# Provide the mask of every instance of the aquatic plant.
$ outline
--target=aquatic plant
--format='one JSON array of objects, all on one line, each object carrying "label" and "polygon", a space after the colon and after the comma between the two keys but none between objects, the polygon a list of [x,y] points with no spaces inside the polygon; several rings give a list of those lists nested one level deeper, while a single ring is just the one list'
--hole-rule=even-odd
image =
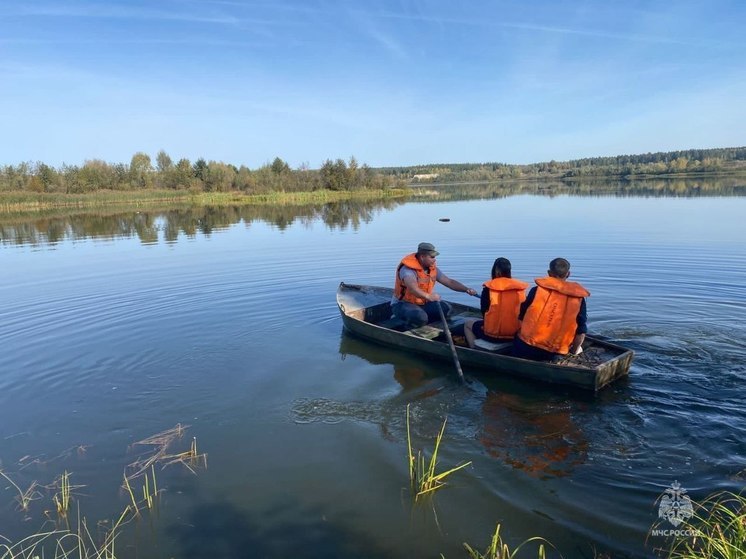
[{"label": "aquatic plant", "polygon": [[483,553],[476,550],[467,543],[463,544],[471,559],[513,559],[525,545],[534,542],[544,542],[539,544],[536,556],[540,559],[545,559],[546,555],[544,543],[551,545],[548,541],[540,537],[533,537],[524,541],[511,551],[508,545],[504,543],[500,535],[501,525],[498,523],[489,545]]},{"label": "aquatic plant", "polygon": [[55,481],[55,485],[59,488],[59,493],[55,494],[53,498],[57,508],[57,511],[60,517],[66,517],[68,512],[71,496],[70,473],[66,471]]},{"label": "aquatic plant", "polygon": [[64,531],[51,530],[50,531],[33,534],[14,544],[9,541],[0,535],[0,540],[5,540],[5,543],[0,542],[0,559],[36,559],[41,556],[37,551],[46,539],[50,538],[56,535],[60,536],[64,534]]},{"label": "aquatic plant", "polygon": [[149,509],[153,509],[154,499],[158,495],[158,491],[154,466],[151,466],[152,483],[153,493],[150,492],[149,479],[146,473],[144,484],[143,487],[143,491],[144,499]]},{"label": "aquatic plant", "polygon": [[[147,472],[144,476],[144,480],[142,488],[143,497],[142,501],[148,509],[153,509],[155,499],[158,495],[157,483],[154,465],[151,466],[152,486],[152,492],[151,489],[151,482]],[[124,477],[124,487],[130,497],[135,515],[139,515],[139,506],[126,474],[125,472]]]},{"label": "aquatic plant", "polygon": [[406,188],[381,188],[347,191],[318,190],[306,192],[277,191],[251,194],[242,192],[194,192],[186,190],[166,190],[114,191],[104,190],[87,193],[41,193],[21,191],[0,192],[0,214],[39,213],[56,209],[65,209],[118,208],[122,210],[137,210],[145,208],[192,206],[280,205],[307,204],[305,203],[320,204],[349,200],[370,200],[405,199],[412,193]]},{"label": "aquatic plant", "polygon": [[24,491],[8,476],[0,470],[0,475],[4,478],[15,488],[18,493],[16,500],[18,501],[20,509],[24,511],[28,511],[30,503],[34,500],[41,498],[42,495],[37,490],[38,483],[35,481]]},{"label": "aquatic plant", "polygon": [[155,447],[150,451],[127,466],[127,470],[131,473],[125,475],[130,479],[143,475],[157,463],[162,464],[162,468],[174,464],[182,464],[193,473],[197,474],[195,469],[201,466],[207,468],[207,453],[198,453],[197,448],[196,437],[194,437],[188,451],[168,455],[167,450],[174,441],[181,438],[188,426],[178,424],[173,428],[169,429],[135,443],[131,446],[150,446]]},{"label": "aquatic plant", "polygon": [[[140,516],[143,508],[154,509],[159,491],[154,465],[160,461],[165,466],[175,463],[182,463],[194,474],[198,466],[206,465],[206,454],[200,454],[197,450],[196,438],[192,439],[190,450],[175,454],[168,454],[164,451],[169,444],[183,435],[185,427],[179,424],[173,428],[134,444],[148,444],[156,447],[148,458],[140,458],[129,466],[135,473],[127,476],[127,469],[123,475],[123,485],[131,501],[114,522],[106,521],[97,522],[92,534],[85,517],[81,517],[79,509],[77,516],[69,513],[76,489],[84,486],[71,484],[71,473],[66,470],[51,484],[43,487],[55,492],[52,498],[60,520],[55,529],[47,529],[50,523],[46,520],[39,531],[14,542],[0,534],[0,559],[116,559],[115,542],[122,533],[125,525]],[[4,472],[0,472],[0,476],[6,479],[18,493],[16,497],[23,510],[27,510],[30,502],[42,496],[35,488],[39,485],[35,481],[28,490],[24,491]],[[138,477],[142,477],[142,499],[138,501],[130,483]],[[147,469],[142,467],[147,463]]]},{"label": "aquatic plant", "polygon": [[667,555],[669,559],[740,559],[746,556],[746,496],[725,491],[713,494],[697,505],[690,523],[695,536],[676,539],[668,550]]},{"label": "aquatic plant", "polygon": [[184,452],[169,455],[165,455],[160,458],[163,463],[163,467],[173,464],[178,463],[182,464],[194,474],[196,475],[196,468],[201,466],[205,468],[207,467],[207,454],[203,453],[202,454],[198,453],[196,437],[193,437],[191,445],[189,450]]},{"label": "aquatic plant", "polygon": [[423,497],[430,495],[446,485],[445,479],[453,473],[470,465],[471,461],[459,465],[444,472],[436,473],[437,457],[447,421],[446,417],[436,439],[434,449],[428,463],[423,452],[418,450],[416,456],[413,452],[410,429],[410,416],[408,403],[406,413],[409,476],[410,480],[410,490],[416,501]]},{"label": "aquatic plant", "polygon": [[[13,544],[6,539],[6,543],[0,543],[0,559],[37,559],[49,556],[53,559],[116,559],[114,542],[121,532],[122,526],[128,521],[127,516],[130,510],[128,505],[110,529],[105,530],[102,538],[98,540],[91,534],[85,518],[78,518],[76,530],[62,529],[37,532]],[[52,540],[54,549],[53,555],[47,555],[47,540]],[[0,535],[0,540],[5,539]]]},{"label": "aquatic plant", "polygon": [[130,498],[135,515],[139,515],[139,507],[133,491],[129,482],[129,479],[125,472],[123,475],[123,486]]}]

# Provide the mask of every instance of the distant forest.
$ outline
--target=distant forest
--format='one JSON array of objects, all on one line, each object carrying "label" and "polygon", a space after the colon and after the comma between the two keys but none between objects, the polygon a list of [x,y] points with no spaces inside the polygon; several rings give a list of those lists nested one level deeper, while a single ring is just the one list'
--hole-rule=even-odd
[{"label": "distant forest", "polygon": [[573,181],[584,178],[624,178],[746,173],[746,147],[702,149],[581,159],[563,162],[552,161],[525,165],[490,163],[435,164],[404,167],[371,168],[352,157],[348,160],[326,160],[319,169],[311,169],[306,165],[294,170],[280,158],[255,170],[222,162],[182,159],[174,162],[166,152],[160,151],[153,162],[148,154],[138,152],[132,156],[130,163],[110,163],[97,159],[85,161],[83,165],[66,165],[56,168],[41,162],[0,166],[0,192],[55,193],[82,194],[103,190],[124,191],[147,190],[184,190],[192,192],[243,192],[249,194],[264,194],[274,192],[347,191],[395,188],[410,184],[432,184],[470,182],[492,182],[520,179],[556,179]]},{"label": "distant forest", "polygon": [[620,178],[628,178],[658,176],[678,176],[696,174],[746,173],[746,147],[701,149],[606,157],[587,158],[562,162],[553,161],[523,165],[496,163],[450,164],[435,164],[406,167],[388,167],[376,169],[386,175],[404,179],[416,183],[441,183],[498,181],[512,179],[543,179]]},{"label": "distant forest", "polygon": [[148,154],[140,152],[133,155],[129,164],[111,163],[96,159],[87,161],[81,166],[64,164],[58,169],[41,162],[0,166],[0,192],[58,193],[81,194],[105,190],[121,191],[158,190],[187,190],[195,193],[240,191],[249,194],[264,194],[274,192],[309,192],[323,189],[333,191],[351,191],[367,189],[384,189],[401,185],[399,178],[376,171],[364,164],[360,165],[353,156],[347,162],[341,159],[325,161],[317,171],[304,166],[294,170],[278,156],[274,161],[255,170],[215,161],[181,159],[175,162],[166,152],[160,151],[153,162]]}]

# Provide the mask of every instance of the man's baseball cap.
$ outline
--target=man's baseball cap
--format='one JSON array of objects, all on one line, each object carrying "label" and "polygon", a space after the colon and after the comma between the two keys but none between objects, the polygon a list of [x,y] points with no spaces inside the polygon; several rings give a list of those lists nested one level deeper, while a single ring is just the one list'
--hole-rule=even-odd
[{"label": "man's baseball cap", "polygon": [[426,253],[435,258],[439,253],[435,248],[433,244],[425,242],[423,242],[418,245],[417,253]]}]

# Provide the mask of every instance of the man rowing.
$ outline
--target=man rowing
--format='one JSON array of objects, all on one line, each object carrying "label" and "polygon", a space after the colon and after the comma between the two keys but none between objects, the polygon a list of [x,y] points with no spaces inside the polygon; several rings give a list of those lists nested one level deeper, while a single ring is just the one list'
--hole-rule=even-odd
[{"label": "man rowing", "polygon": [[451,312],[451,308],[434,290],[435,282],[439,283],[455,291],[476,295],[476,291],[449,277],[436,266],[436,258],[439,253],[431,243],[423,242],[418,245],[416,252],[405,256],[400,262],[396,270],[394,293],[392,301],[392,311],[394,315],[405,322],[412,329],[440,319],[439,304],[447,318]]}]

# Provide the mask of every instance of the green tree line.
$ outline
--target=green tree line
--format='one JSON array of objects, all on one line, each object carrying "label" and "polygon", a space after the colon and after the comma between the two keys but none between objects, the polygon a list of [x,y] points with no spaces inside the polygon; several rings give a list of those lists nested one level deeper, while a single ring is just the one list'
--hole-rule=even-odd
[{"label": "green tree line", "polygon": [[18,191],[44,193],[88,193],[102,190],[133,191],[150,189],[159,190],[188,190],[194,192],[223,192],[238,191],[250,194],[263,194],[273,192],[306,192],[324,189],[335,191],[350,191],[368,189],[383,189],[400,185],[397,177],[376,171],[364,164],[360,165],[353,156],[347,161],[342,159],[326,160],[318,170],[313,170],[304,165],[297,169],[292,168],[278,156],[274,161],[254,170],[243,165],[239,166],[200,158],[193,162],[185,158],[175,161],[162,149],[153,162],[148,154],[140,152],[134,154],[129,164],[111,163],[96,159],[85,161],[83,165],[64,165],[55,168],[42,162],[0,166],[0,191]]},{"label": "green tree line", "polygon": [[388,167],[378,169],[381,173],[414,182],[438,183],[494,181],[511,179],[554,178],[568,179],[588,177],[611,178],[639,176],[652,176],[709,173],[746,172],[746,147],[699,149],[606,157],[586,158],[561,162],[553,161],[521,165],[501,163],[443,164],[434,164],[409,167]]}]

